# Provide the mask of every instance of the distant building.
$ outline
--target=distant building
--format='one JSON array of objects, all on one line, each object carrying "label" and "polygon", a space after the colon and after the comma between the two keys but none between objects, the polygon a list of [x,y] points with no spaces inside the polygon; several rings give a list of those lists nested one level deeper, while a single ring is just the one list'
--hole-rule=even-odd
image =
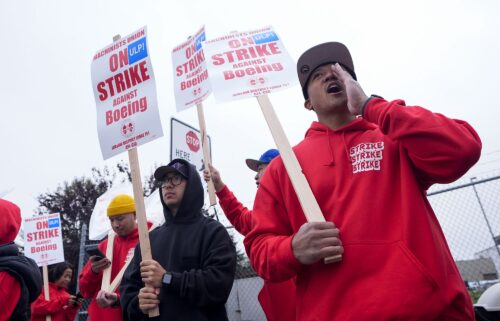
[{"label": "distant building", "polygon": [[489,258],[480,258],[469,260],[462,260],[456,262],[461,275],[463,280],[468,283],[473,282],[485,281],[498,279],[497,270],[494,263],[492,259],[488,257]]},{"label": "distant building", "polygon": [[478,252],[473,256],[476,258],[487,258],[492,260],[495,266],[495,268],[497,273],[497,275],[500,270],[500,255],[497,247],[496,245],[479,252]]}]

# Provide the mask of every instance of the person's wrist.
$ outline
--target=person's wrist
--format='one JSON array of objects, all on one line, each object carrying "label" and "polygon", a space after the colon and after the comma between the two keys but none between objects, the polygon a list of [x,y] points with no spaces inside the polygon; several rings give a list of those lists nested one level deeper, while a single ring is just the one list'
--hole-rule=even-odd
[{"label": "person's wrist", "polygon": [[218,186],[215,186],[215,189],[217,193],[223,190],[225,186],[226,185],[222,182],[216,185]]},{"label": "person's wrist", "polygon": [[172,282],[172,277],[173,277],[171,273],[167,271],[163,274],[162,279],[162,287],[169,287]]},{"label": "person's wrist", "polygon": [[379,98],[383,99],[383,97],[376,95],[373,94],[368,97],[367,98],[361,107],[359,111],[359,115],[363,117],[364,116],[364,112],[366,107],[370,101],[374,98]]}]

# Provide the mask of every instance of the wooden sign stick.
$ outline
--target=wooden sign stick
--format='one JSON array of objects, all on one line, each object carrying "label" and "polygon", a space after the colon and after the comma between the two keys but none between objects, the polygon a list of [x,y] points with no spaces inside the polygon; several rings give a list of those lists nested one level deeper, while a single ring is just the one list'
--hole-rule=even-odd
[{"label": "wooden sign stick", "polygon": [[[137,148],[135,147],[128,150],[130,168],[131,170],[132,182],[134,195],[136,210],[136,214],[138,226],[140,245],[142,260],[151,260],[152,258],[151,249],[147,224],[142,184],[140,175],[140,171]],[[149,318],[159,316],[159,308],[158,306],[154,309],[149,311]],[[147,288],[150,285],[146,284]]]},{"label": "wooden sign stick", "polygon": [[113,249],[115,234],[112,229],[108,234],[108,238],[106,252],[105,254],[108,260],[110,260],[111,264],[107,268],[103,270],[103,275],[101,285],[101,290],[103,290],[107,292],[109,292],[110,285],[111,279],[111,273],[113,261]]},{"label": "wooden sign stick", "polygon": [[[45,300],[49,301],[50,297],[49,291],[48,274],[48,269],[46,264],[45,263],[42,267],[43,280],[44,290],[44,296]],[[51,321],[51,315],[46,315],[46,321]]]},{"label": "wooden sign stick", "polygon": [[[209,175],[211,175],[210,170],[209,164],[211,164],[211,160],[208,142],[208,138],[206,132],[206,127],[205,120],[202,103],[197,103],[197,109],[200,129],[202,148],[203,148],[204,166],[205,169],[208,170]],[[207,183],[209,196],[210,205],[216,205],[216,200],[214,183],[211,178]]]},{"label": "wooden sign stick", "polygon": [[[123,277],[123,275],[128,266],[132,260],[133,258],[133,254],[132,256],[128,258],[125,264],[121,269],[117,275],[115,277],[109,287],[109,291],[108,292],[114,293],[116,289],[120,283]],[[149,232],[156,228],[156,225],[153,224],[149,230]]]},{"label": "wooden sign stick", "polygon": [[[325,219],[303,172],[296,156],[293,151],[270,101],[268,95],[256,96],[260,106],[274,139],[284,163],[287,172],[298,198],[304,213],[308,222],[325,222]],[[325,258],[324,261],[327,264],[340,261],[342,258],[342,254]]]},{"label": "wooden sign stick", "polygon": [[[147,220],[145,210],[143,191],[138,156],[137,147],[128,150],[129,161],[132,179],[133,190],[136,209],[136,215],[138,226],[139,237],[142,260],[151,260],[152,258],[151,249],[147,225]],[[155,317],[160,315],[158,305],[156,308],[149,311],[149,317]],[[114,42],[120,39],[120,34],[113,37]],[[150,285],[146,284],[147,288]]]}]

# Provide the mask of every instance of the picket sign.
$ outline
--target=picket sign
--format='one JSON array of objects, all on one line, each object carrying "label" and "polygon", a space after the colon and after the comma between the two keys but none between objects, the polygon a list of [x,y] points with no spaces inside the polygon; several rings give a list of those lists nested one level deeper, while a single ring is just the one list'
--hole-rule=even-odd
[{"label": "picket sign", "polygon": [[[285,167],[303,210],[308,222],[325,222],[325,219],[315,197],[305,176],[302,171],[300,164],[294,152],[293,151],[270,101],[268,95],[262,95],[256,97],[279,151]],[[342,254],[325,258],[324,261],[327,264],[337,262],[342,260]]]},{"label": "picket sign", "polygon": [[106,257],[110,262],[109,266],[103,270],[103,275],[101,285],[101,290],[108,292],[109,292],[109,290],[111,279],[111,269],[113,261],[113,250],[115,235],[114,231],[111,230],[108,234],[108,240],[107,244],[106,253],[105,252]]},{"label": "picket sign", "polygon": [[[202,101],[210,95],[211,91],[207,78],[203,78],[190,76],[178,68],[184,64],[188,65],[195,64],[193,61],[198,54],[202,54],[201,49],[201,43],[205,38],[204,26],[198,32],[193,35],[188,37],[186,41],[173,49],[172,54],[172,60],[174,67],[174,94],[176,101],[177,111],[183,110],[196,104],[201,137],[201,142],[203,154],[203,159],[204,169],[208,171],[210,179],[207,183],[209,198],[209,204],[212,206],[217,204],[214,184],[211,178],[210,167],[211,161],[207,135],[205,119],[203,109]],[[204,75],[207,71],[203,59],[197,66],[197,75]],[[191,86],[183,87],[184,83],[193,83],[192,92],[195,97],[192,96],[187,89]]]},{"label": "picket sign", "polygon": [[[137,147],[134,147],[128,150],[129,162],[131,173],[134,197],[136,209],[136,215],[138,226],[139,237],[142,260],[152,260],[151,248],[147,224],[142,186],[142,180],[141,180],[139,163]],[[159,306],[149,311],[149,318],[159,316]],[[120,39],[120,34],[113,37],[114,42]],[[147,283],[146,287],[150,286]]]},{"label": "picket sign", "polygon": [[[210,178],[211,176],[210,168],[211,162],[208,140],[206,130],[205,118],[202,104],[201,102],[197,104],[197,110],[200,129],[201,140],[203,152],[204,162],[205,166],[204,167],[208,172]],[[214,184],[212,178],[207,182],[209,197],[210,205],[215,205],[217,204],[216,200]]]},{"label": "picket sign", "polygon": [[[44,297],[46,301],[49,301],[50,297],[49,290],[48,273],[48,269],[47,264],[44,264],[42,268],[43,279],[44,291]],[[46,321],[51,321],[51,315],[49,314],[47,315],[46,316]]]}]

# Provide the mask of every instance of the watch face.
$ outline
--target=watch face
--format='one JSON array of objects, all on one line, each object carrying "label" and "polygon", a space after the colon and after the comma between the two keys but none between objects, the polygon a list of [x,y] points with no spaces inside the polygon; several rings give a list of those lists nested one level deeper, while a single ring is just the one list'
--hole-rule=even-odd
[{"label": "watch face", "polygon": [[163,283],[165,284],[169,284],[171,283],[172,275],[172,274],[167,272],[167,273],[164,274],[163,279]]}]

